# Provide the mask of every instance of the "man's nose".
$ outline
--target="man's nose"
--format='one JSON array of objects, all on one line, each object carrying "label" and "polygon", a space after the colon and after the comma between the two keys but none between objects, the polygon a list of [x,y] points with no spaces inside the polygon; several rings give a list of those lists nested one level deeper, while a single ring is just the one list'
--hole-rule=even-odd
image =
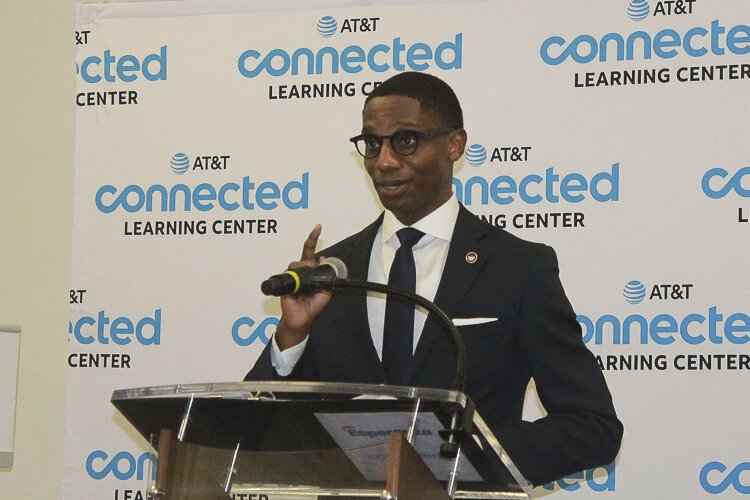
[{"label": "man's nose", "polygon": [[399,165],[399,156],[393,149],[390,139],[384,139],[378,156],[376,159],[376,168],[393,168]]}]

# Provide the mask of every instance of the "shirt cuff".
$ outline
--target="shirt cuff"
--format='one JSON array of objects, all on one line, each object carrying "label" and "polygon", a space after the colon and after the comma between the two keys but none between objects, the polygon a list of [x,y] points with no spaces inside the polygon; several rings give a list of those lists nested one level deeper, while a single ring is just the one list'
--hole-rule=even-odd
[{"label": "shirt cuff", "polygon": [[278,346],[274,335],[272,338],[271,355],[271,364],[279,376],[284,377],[290,375],[303,353],[309,338],[309,336],[305,338],[302,342],[294,346],[281,351]]}]

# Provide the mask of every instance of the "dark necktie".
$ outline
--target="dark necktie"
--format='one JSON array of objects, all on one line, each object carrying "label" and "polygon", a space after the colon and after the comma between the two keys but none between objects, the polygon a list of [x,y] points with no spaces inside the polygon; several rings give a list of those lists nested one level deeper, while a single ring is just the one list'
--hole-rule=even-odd
[{"label": "dark necktie", "polygon": [[[407,301],[393,294],[387,294],[384,324],[383,349],[382,361],[389,384],[402,385],[406,382],[406,378],[412,358],[414,331],[414,317],[415,311],[413,303]],[[388,284],[413,292],[416,290],[416,272],[412,248],[424,235],[420,230],[406,227],[396,232],[401,244],[396,252],[389,276]]]}]

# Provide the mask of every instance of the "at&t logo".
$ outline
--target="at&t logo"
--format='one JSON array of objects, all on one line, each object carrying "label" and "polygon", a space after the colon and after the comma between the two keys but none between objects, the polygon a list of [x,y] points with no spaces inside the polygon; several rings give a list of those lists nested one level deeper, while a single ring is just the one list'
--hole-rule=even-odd
[{"label": "at&t logo", "polygon": [[[689,300],[691,291],[695,285],[691,283],[670,283],[668,284],[656,284],[652,285],[648,296],[648,300]],[[640,281],[636,280],[631,280],[625,286],[623,290],[623,295],[626,301],[631,304],[639,304],[646,298],[647,290],[646,285]]]},{"label": "at&t logo", "polygon": [[325,38],[329,38],[335,35],[338,29],[338,24],[336,20],[331,16],[324,16],[318,21],[317,26],[317,31],[319,35]]},{"label": "at&t logo", "polygon": [[642,21],[647,18],[650,12],[650,7],[649,3],[645,0],[632,0],[628,6],[627,12],[629,17],[634,21],[638,22]]},{"label": "at&t logo", "polygon": [[529,158],[530,146],[505,146],[492,148],[491,153],[481,144],[475,143],[468,148],[465,156],[466,162],[475,167],[483,165],[489,159],[490,162],[526,162]]},{"label": "at&t logo", "polygon": [[171,157],[170,166],[173,172],[177,175],[182,175],[189,169],[190,165],[190,161],[187,155],[178,152]]},{"label": "at&t logo", "polygon": [[[227,170],[228,163],[231,157],[230,155],[198,155],[192,163],[192,169],[205,171],[212,170]],[[170,163],[170,167],[176,175],[183,175],[190,169],[191,161],[187,154],[181,152],[177,152],[171,158]]]},{"label": "at&t logo", "polygon": [[[353,32],[373,32],[377,30],[377,24],[380,18],[374,17],[369,18],[351,18],[345,19],[342,23],[340,33]],[[339,31],[337,20],[331,16],[323,16],[317,23],[317,31],[319,35],[325,38],[329,38],[333,36]]]},{"label": "at&t logo", "polygon": [[[655,7],[653,12],[653,16],[665,16],[693,14],[693,5],[697,0],[661,0],[656,2]],[[651,8],[647,0],[631,0],[628,5],[627,11],[628,15],[633,21],[640,22],[647,18],[650,14]]]},{"label": "at&t logo", "polygon": [[484,164],[488,156],[487,151],[483,145],[479,144],[472,144],[467,150],[465,154],[466,162],[470,165],[475,167]]},{"label": "at&t logo", "polygon": [[699,474],[699,480],[702,488],[707,492],[711,494],[721,494],[729,489],[733,489],[741,494],[750,495],[750,462],[742,462],[735,466],[732,470],[728,471],[728,467],[723,463],[714,461],[706,464],[701,470]]},{"label": "at&t logo", "polygon": [[633,304],[638,304],[643,301],[646,295],[646,290],[645,285],[641,282],[636,280],[632,280],[627,283],[623,291],[623,295],[628,303]]},{"label": "at&t logo", "polygon": [[138,480],[143,480],[150,465],[152,473],[152,480],[156,480],[156,463],[157,459],[155,455],[151,453],[143,453],[138,457],[127,451],[121,451],[111,456],[107,452],[100,450],[95,450],[88,455],[85,466],[87,473],[92,479],[101,480],[111,475],[120,480],[129,480],[134,478]]},{"label": "at&t logo", "polygon": [[693,10],[693,5],[697,0],[662,0],[657,2],[656,7],[654,10],[654,16],[664,15],[668,16],[673,15],[679,15],[692,14]]}]

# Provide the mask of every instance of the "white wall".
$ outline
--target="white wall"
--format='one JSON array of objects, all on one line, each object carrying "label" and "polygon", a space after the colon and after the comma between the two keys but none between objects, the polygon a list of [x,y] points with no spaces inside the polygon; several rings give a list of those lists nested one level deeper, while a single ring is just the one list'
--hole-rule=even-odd
[{"label": "white wall", "polygon": [[0,323],[22,325],[22,335],[14,464],[13,469],[0,469],[0,497],[4,500],[31,498],[60,498],[62,494],[62,462],[64,437],[65,370],[68,312],[69,267],[71,239],[73,180],[75,61],[73,0],[42,1],[0,0],[0,18],[3,26],[0,34],[0,214]]}]

